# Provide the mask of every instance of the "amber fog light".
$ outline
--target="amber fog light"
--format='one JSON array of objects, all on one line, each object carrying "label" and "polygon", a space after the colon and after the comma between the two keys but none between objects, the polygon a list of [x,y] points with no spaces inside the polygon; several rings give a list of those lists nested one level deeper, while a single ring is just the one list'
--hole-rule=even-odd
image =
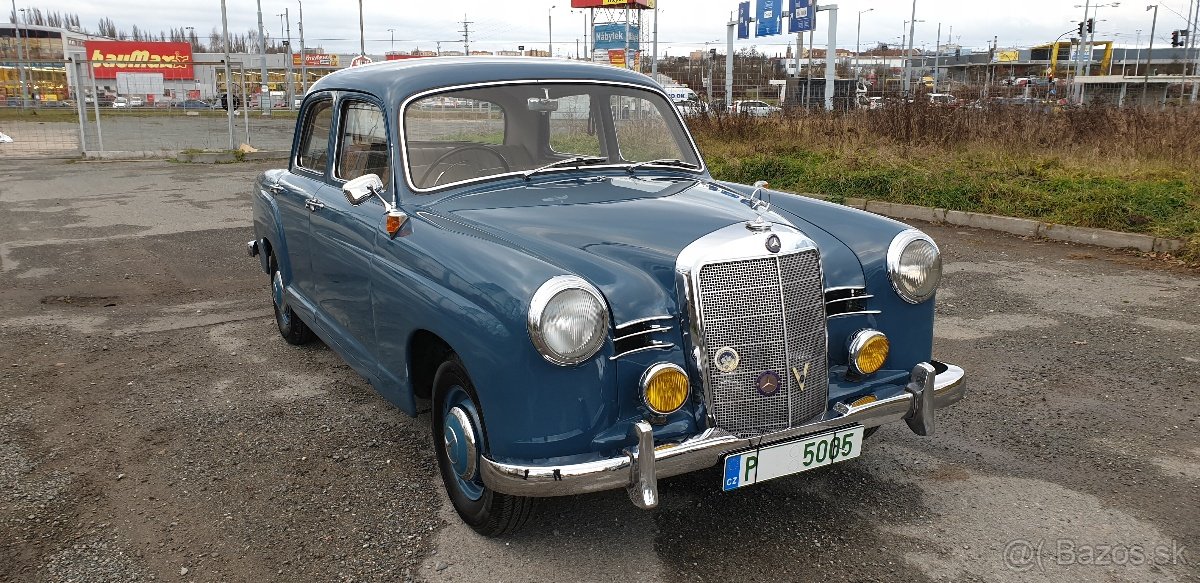
[{"label": "amber fog light", "polygon": [[849,344],[849,365],[851,369],[860,374],[867,375],[874,373],[882,367],[888,356],[890,345],[886,336],[878,330],[866,329],[855,333],[851,338]]},{"label": "amber fog light", "polygon": [[665,415],[678,410],[686,401],[689,391],[689,387],[687,375],[679,366],[668,363],[659,363],[650,367],[643,376],[642,381],[643,399],[646,406],[656,414]]}]

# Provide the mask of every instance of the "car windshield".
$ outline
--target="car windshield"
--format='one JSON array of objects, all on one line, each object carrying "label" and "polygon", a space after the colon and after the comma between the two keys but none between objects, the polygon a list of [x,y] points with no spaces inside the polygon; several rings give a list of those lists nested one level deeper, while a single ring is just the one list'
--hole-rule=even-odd
[{"label": "car windshield", "polygon": [[[415,190],[427,191],[455,184],[513,174],[525,175],[531,170],[540,169],[545,172],[579,172],[612,165],[628,165],[656,160],[679,160],[698,172],[702,164],[670,101],[658,93],[633,87],[588,83],[511,83],[447,91],[412,100],[402,112],[404,144],[408,181]],[[579,156],[588,159],[588,164],[566,163],[544,168]],[[672,163],[674,172],[688,167]]]}]

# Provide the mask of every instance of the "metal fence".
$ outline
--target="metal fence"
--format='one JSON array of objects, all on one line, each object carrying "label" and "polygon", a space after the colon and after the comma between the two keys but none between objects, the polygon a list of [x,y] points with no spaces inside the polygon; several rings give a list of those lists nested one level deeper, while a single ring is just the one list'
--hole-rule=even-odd
[{"label": "metal fence", "polygon": [[48,60],[0,63],[0,131],[12,141],[0,137],[0,157],[77,157],[84,151],[133,151],[171,155],[180,151],[238,149],[243,143],[260,150],[281,150],[290,148],[295,121],[295,103],[276,97],[260,101],[255,90],[253,68],[244,63],[231,63],[227,80],[224,64],[193,64],[193,78],[185,81],[164,81],[160,75],[107,76],[100,62]]}]

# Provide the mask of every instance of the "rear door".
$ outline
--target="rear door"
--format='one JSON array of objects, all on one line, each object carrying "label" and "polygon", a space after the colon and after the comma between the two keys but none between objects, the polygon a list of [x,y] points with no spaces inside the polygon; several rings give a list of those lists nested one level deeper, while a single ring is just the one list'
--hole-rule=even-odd
[{"label": "rear door", "polygon": [[[330,171],[333,113],[333,100],[331,95],[325,94],[312,101],[303,113],[301,137],[289,172],[281,174],[282,178],[273,189],[277,200],[285,231],[285,244],[290,277],[284,282],[310,311],[313,306],[314,278],[311,261],[312,249],[309,219],[313,202],[322,188],[328,188],[326,181]],[[288,270],[284,270],[284,278],[289,276]]]}]

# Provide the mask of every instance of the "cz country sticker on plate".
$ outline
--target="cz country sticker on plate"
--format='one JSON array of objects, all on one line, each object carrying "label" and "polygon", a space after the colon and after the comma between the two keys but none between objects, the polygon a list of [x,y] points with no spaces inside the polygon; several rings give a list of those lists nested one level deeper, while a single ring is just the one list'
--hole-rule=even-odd
[{"label": "cz country sticker on plate", "polygon": [[725,456],[723,490],[728,491],[763,481],[809,470],[834,463],[855,458],[860,455],[863,441],[864,427],[857,426],[788,442],[761,447],[747,452],[732,454]]}]

